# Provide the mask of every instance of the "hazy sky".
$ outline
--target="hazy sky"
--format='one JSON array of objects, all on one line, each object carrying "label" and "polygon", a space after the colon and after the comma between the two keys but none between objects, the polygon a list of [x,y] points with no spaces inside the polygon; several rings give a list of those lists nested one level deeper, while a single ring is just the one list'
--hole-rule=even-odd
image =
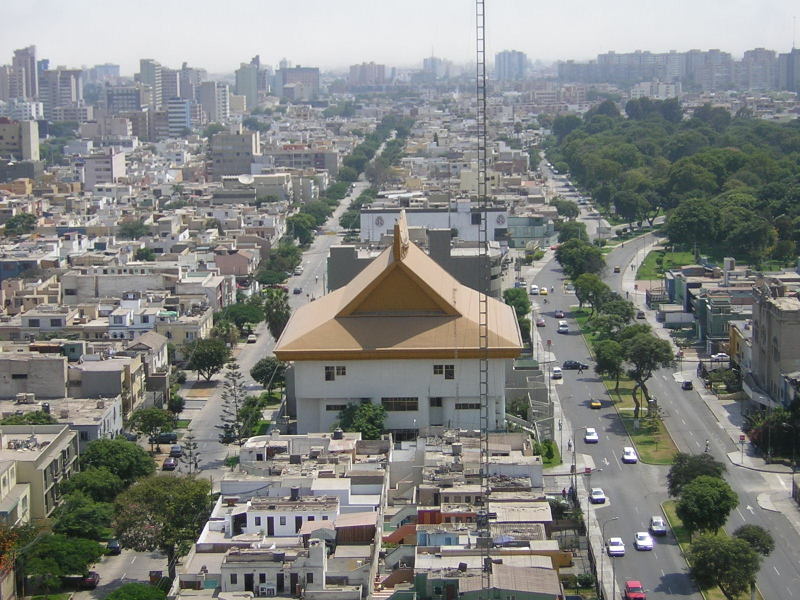
[{"label": "hazy sky", "polygon": [[[81,66],[109,62],[120,64],[126,76],[137,70],[139,57],[153,58],[174,69],[184,61],[213,73],[230,72],[257,53],[265,64],[276,64],[283,56],[296,64],[334,68],[371,60],[393,66],[418,66],[431,53],[461,63],[472,61],[475,53],[474,2],[467,0],[74,0],[1,0],[0,11],[4,24],[0,44],[0,64],[10,62],[13,49],[35,44],[39,58],[49,58],[51,65]],[[505,48],[525,51],[532,60],[586,59],[611,49],[621,52],[639,49],[656,51],[718,48],[738,56],[746,49],[762,46],[785,53],[792,45],[793,16],[800,16],[800,2],[792,0],[486,0],[488,57]]]}]

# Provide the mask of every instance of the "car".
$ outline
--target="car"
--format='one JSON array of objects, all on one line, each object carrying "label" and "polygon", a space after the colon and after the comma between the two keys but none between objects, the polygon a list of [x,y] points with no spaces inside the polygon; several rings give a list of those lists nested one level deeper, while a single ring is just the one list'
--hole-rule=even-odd
[{"label": "car", "polygon": [[590,492],[589,499],[592,504],[604,504],[606,501],[606,497],[602,488],[592,488]]},{"label": "car", "polygon": [[531,295],[538,295],[539,293],[539,286],[535,284],[531,284],[529,291]]},{"label": "car", "polygon": [[248,344],[256,343],[258,339],[256,334],[250,334],[247,336],[247,340],[246,340]]},{"label": "car", "polygon": [[515,281],[514,286],[514,288],[525,289],[527,286],[526,282],[524,281]]},{"label": "car", "polygon": [[602,401],[599,399],[591,399],[589,403],[590,408],[594,409],[598,409],[602,408]]},{"label": "car", "polygon": [[637,312],[636,317],[638,319],[645,319],[646,317],[646,316],[644,311],[641,310]]},{"label": "car", "polygon": [[183,454],[183,450],[181,445],[172,445],[170,449],[169,456],[175,458],[179,458],[184,455]]},{"label": "car", "polygon": [[122,550],[120,542],[116,539],[111,539],[107,542],[106,549],[106,553],[109,555],[120,555]]},{"label": "car", "polygon": [[176,458],[172,457],[168,457],[163,460],[162,466],[162,471],[173,471],[178,467],[178,462]]},{"label": "car", "polygon": [[540,317],[535,321],[537,327],[544,327],[546,326],[546,322],[544,318]]},{"label": "car", "polygon": [[667,531],[667,527],[664,518],[657,515],[651,517],[649,525],[649,530],[652,535],[658,536],[662,536],[666,535]]},{"label": "car", "polygon": [[623,600],[646,600],[646,594],[641,582],[637,580],[630,580],[625,582],[623,593]]},{"label": "car", "polygon": [[569,327],[567,322],[565,321],[559,321],[558,327],[557,330],[558,333],[568,333],[569,331]]},{"label": "car", "polygon": [[637,550],[642,551],[646,551],[653,550],[654,543],[652,538],[649,533],[645,532],[636,532],[634,540],[634,546]]},{"label": "car", "polygon": [[636,452],[633,447],[624,447],[623,449],[622,462],[628,464],[633,464],[638,462],[638,457]]},{"label": "car", "polygon": [[730,359],[729,355],[725,353],[717,353],[712,355],[711,356],[711,360],[716,362],[721,361],[729,361]]},{"label": "car", "polygon": [[293,273],[296,276],[302,275],[303,271],[303,267],[299,266],[295,268]]},{"label": "car", "polygon": [[615,265],[613,268],[613,272],[616,273],[620,273],[621,271],[621,269],[619,265]]},{"label": "car", "polygon": [[541,289],[540,287],[539,295],[545,296],[549,294],[548,290],[546,287],[542,287]]},{"label": "car", "polygon": [[557,250],[559,246],[559,244],[554,244],[549,247],[550,250]]},{"label": "car", "polygon": [[569,360],[563,361],[562,368],[566,370],[583,370],[588,369],[588,365],[575,360]]},{"label": "car", "polygon": [[585,443],[599,443],[599,436],[595,428],[588,427],[585,429],[584,440]]},{"label": "car", "polygon": [[621,557],[625,555],[625,546],[622,538],[618,537],[609,538],[607,545],[607,552],[608,556],[615,557]]},{"label": "car", "polygon": [[159,444],[173,444],[177,442],[177,434],[174,432],[162,432],[150,438],[150,443]]},{"label": "car", "polygon": [[562,379],[563,376],[562,369],[556,366],[552,368],[552,379]]},{"label": "car", "polygon": [[682,390],[693,390],[693,382],[689,380],[686,380],[681,383],[681,386]]},{"label": "car", "polygon": [[565,313],[563,310],[559,309],[557,309],[554,313],[554,317],[560,319],[561,319],[565,318]]},{"label": "car", "polygon": [[139,436],[139,435],[133,432],[122,431],[122,437],[123,437],[128,441],[136,442],[138,440]]},{"label": "car", "polygon": [[296,287],[294,288],[293,289],[293,293],[294,295],[298,295],[302,294],[302,290],[303,291],[301,287]]}]

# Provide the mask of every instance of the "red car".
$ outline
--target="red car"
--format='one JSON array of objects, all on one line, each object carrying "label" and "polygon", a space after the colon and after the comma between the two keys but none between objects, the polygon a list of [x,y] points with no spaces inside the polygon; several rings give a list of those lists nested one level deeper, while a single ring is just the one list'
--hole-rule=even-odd
[{"label": "red car", "polygon": [[538,318],[535,323],[537,327],[545,327],[546,325],[545,319],[543,318]]},{"label": "red car", "polygon": [[624,591],[623,600],[646,600],[646,593],[640,581],[634,580],[630,580],[625,583]]}]

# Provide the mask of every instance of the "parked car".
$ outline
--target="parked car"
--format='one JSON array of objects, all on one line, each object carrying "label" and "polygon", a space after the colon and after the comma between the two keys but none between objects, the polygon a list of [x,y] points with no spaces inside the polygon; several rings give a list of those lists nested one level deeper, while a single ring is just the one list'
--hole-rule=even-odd
[{"label": "parked car", "polygon": [[299,266],[294,269],[294,275],[297,276],[302,275],[303,271],[303,270],[302,266]]},{"label": "parked car", "polygon": [[596,504],[604,504],[606,501],[606,497],[602,488],[592,488],[590,492],[589,499],[591,503]]},{"label": "parked car", "polygon": [[584,370],[589,368],[587,364],[582,363],[579,361],[569,359],[562,363],[562,368],[566,370]]},{"label": "parked car", "polygon": [[535,321],[537,327],[544,327],[546,326],[546,322],[544,318],[540,317],[536,319],[536,323]]},{"label": "parked car", "polygon": [[693,390],[693,382],[689,380],[686,380],[682,382],[681,386],[682,390]]},{"label": "parked car", "polygon": [[649,525],[649,530],[652,535],[658,536],[662,536],[666,535],[667,531],[667,527],[664,518],[660,516],[656,515],[651,517]]},{"label": "parked car", "polygon": [[176,458],[172,457],[168,457],[163,460],[162,466],[162,471],[173,471],[178,467],[178,462]]},{"label": "parked car", "polygon": [[645,319],[646,317],[645,312],[641,310],[639,310],[636,315],[636,318],[639,319]]},{"label": "parked car", "polygon": [[653,550],[654,543],[652,538],[649,533],[645,532],[636,532],[634,540],[634,545],[637,550],[642,551],[646,551]]},{"label": "parked car", "polygon": [[561,368],[556,366],[552,368],[552,379],[562,379],[563,375],[562,370]]},{"label": "parked car", "polygon": [[599,436],[595,428],[588,427],[585,429],[584,440],[585,443],[599,443]]},{"label": "parked car", "polygon": [[555,319],[556,318],[561,319],[565,318],[565,313],[563,310],[559,309],[557,309],[554,314]]},{"label": "parked car", "polygon": [[161,444],[173,444],[177,442],[177,434],[174,432],[162,432],[157,435],[149,439],[150,443]]},{"label": "parked car", "polygon": [[618,537],[609,538],[607,545],[607,554],[612,557],[621,557],[625,555],[625,546],[622,538]]},{"label": "parked car", "polygon": [[646,600],[646,594],[641,582],[637,580],[630,580],[625,583],[623,595],[623,600]]},{"label": "parked car", "polygon": [[170,449],[169,456],[175,458],[180,458],[183,454],[183,450],[181,445],[172,445]]},{"label": "parked car", "polygon": [[621,269],[619,265],[615,265],[613,268],[613,272],[616,273],[620,273],[621,271]]},{"label": "parked car", "polygon": [[633,447],[624,447],[623,449],[622,462],[628,464],[633,464],[638,462],[638,457],[636,452]]},{"label": "parked car", "polygon": [[302,290],[303,291],[301,287],[296,287],[294,288],[293,289],[293,293],[294,295],[298,295],[302,294]]},{"label": "parked car", "polygon": [[729,355],[725,353],[717,353],[712,355],[711,356],[711,360],[716,362],[725,361],[729,361],[730,359]]},{"label": "parked car", "polygon": [[247,343],[249,344],[258,342],[257,341],[257,335],[253,334],[249,334],[247,338]]},{"label": "parked car", "polygon": [[81,575],[67,575],[60,578],[63,585],[68,588],[73,589],[86,590],[95,589],[100,581],[100,577],[98,573],[94,571],[89,571],[85,574]]},{"label": "parked car", "polygon": [[107,555],[120,555],[122,550],[120,542],[116,539],[111,539],[107,542],[106,551]]},{"label": "parked car", "polygon": [[126,440],[134,442],[138,441],[139,435],[133,432],[122,431],[122,435]]}]

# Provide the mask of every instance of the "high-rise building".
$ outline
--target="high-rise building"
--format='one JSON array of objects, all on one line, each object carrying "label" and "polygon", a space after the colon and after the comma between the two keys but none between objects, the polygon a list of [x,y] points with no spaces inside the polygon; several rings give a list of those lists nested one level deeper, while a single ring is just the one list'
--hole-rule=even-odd
[{"label": "high-rise building", "polygon": [[115,64],[106,63],[101,65],[96,65],[87,71],[87,80],[92,83],[107,83],[105,82],[115,83],[120,79],[120,66]]},{"label": "high-rise building", "polygon": [[177,97],[173,97],[168,100],[167,107],[168,137],[181,137],[187,134],[185,133],[191,130],[192,122],[192,111],[191,109],[193,102],[189,100],[185,100]]},{"label": "high-rise building", "polygon": [[36,99],[39,93],[38,84],[38,71],[36,57],[36,47],[34,45],[21,49],[15,50],[12,61],[12,66],[18,74],[21,79],[22,85],[22,89],[18,90],[18,97],[22,97],[28,99]]},{"label": "high-rise building", "polygon": [[527,67],[527,57],[525,53],[513,50],[505,50],[495,55],[495,79],[502,81],[518,81],[525,78]]},{"label": "high-rise building", "polygon": [[109,113],[113,115],[118,115],[123,112],[132,111],[140,111],[145,104],[144,97],[144,91],[141,84],[130,84],[126,85],[121,85],[107,86],[105,90],[106,96],[106,107]]},{"label": "high-rise building", "polygon": [[451,64],[449,61],[433,56],[423,59],[423,73],[428,80],[446,79],[450,77]]},{"label": "high-rise building", "polygon": [[6,158],[11,157],[18,160],[39,160],[39,147],[38,122],[34,120],[22,121],[16,121],[0,116],[0,157]]},{"label": "high-rise building", "polygon": [[205,81],[207,75],[205,70],[188,67],[187,63],[183,62],[180,72],[180,98],[196,100],[197,94],[197,89],[202,82]]},{"label": "high-rise building", "polygon": [[742,61],[735,64],[736,81],[739,88],[749,90],[771,90],[776,88],[778,77],[778,60],[775,52],[761,48],[745,51]]},{"label": "high-rise building", "polygon": [[216,122],[223,122],[230,118],[230,90],[228,84],[220,82],[206,81],[199,85],[197,93],[198,101],[205,112],[209,121]]},{"label": "high-rise building", "polygon": [[366,63],[366,62],[359,65],[354,65],[350,66],[348,83],[352,86],[364,86],[381,85],[385,83],[385,65],[372,62]]},{"label": "high-rise building", "polygon": [[181,98],[181,72],[178,70],[162,67],[161,72],[161,86],[162,96],[161,100],[162,106],[166,106],[171,99],[176,98]]},{"label": "high-rise building", "polygon": [[257,65],[250,63],[241,63],[240,68],[235,71],[235,93],[246,97],[247,110],[251,111],[258,106],[258,85],[259,71]]},{"label": "high-rise building", "polygon": [[75,106],[81,104],[83,99],[83,84],[82,77],[84,72],[80,69],[67,69],[59,68],[42,72],[39,83],[40,93],[40,98],[44,106],[44,114],[46,119],[54,119],[55,109],[62,107]]},{"label": "high-rise building", "polygon": [[778,83],[779,89],[796,92],[800,92],[800,48],[792,48],[791,52],[778,55]]},{"label": "high-rise building", "polygon": [[140,71],[138,75],[138,81],[149,86],[152,90],[152,96],[151,103],[154,108],[159,108],[162,104],[162,67],[157,61],[150,59],[140,59]]},{"label": "high-rise building", "polygon": [[302,95],[304,99],[314,99],[319,95],[320,85],[320,77],[319,68],[298,66],[294,67],[281,68],[276,75],[279,87],[278,94],[284,96],[284,87],[296,84],[301,85],[304,91]]},{"label": "high-rise building", "polygon": [[222,176],[233,175],[250,174],[253,157],[260,154],[260,137],[258,132],[243,132],[241,126],[236,133],[219,133],[212,136],[211,141],[211,161],[210,168],[211,174],[215,180],[220,180]]},{"label": "high-rise building", "polygon": [[0,101],[8,102],[11,98],[10,91],[10,85],[13,74],[13,68],[8,65],[0,65]]}]

